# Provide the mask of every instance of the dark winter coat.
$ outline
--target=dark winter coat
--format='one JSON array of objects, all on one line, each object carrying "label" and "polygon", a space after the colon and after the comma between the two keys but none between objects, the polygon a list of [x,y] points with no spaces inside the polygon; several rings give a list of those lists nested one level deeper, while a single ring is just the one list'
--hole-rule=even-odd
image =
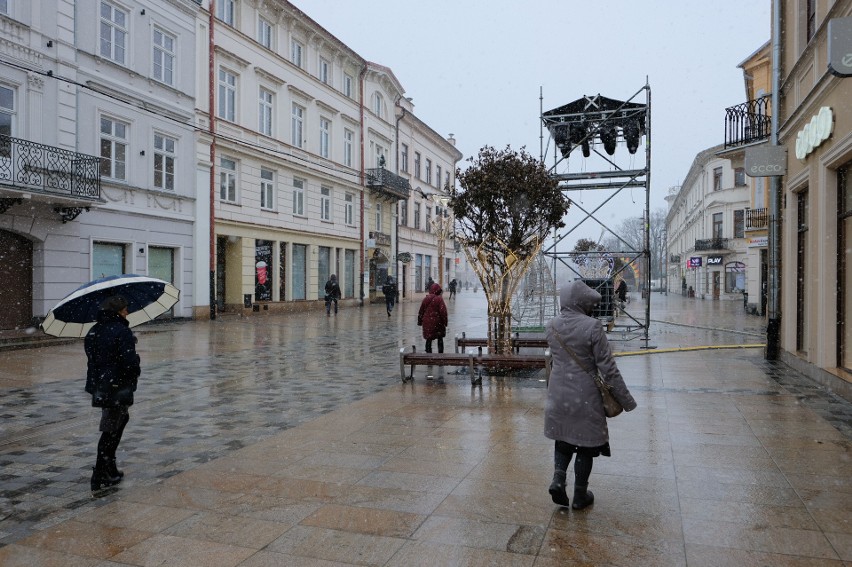
[{"label": "dark winter coat", "polygon": [[424,339],[431,340],[445,337],[448,323],[448,317],[446,305],[441,296],[442,292],[441,288],[437,283],[433,283],[429,290],[429,292],[422,302],[418,314],[418,325],[422,325],[422,334]]},{"label": "dark winter coat", "polygon": [[580,367],[557,339],[557,334],[566,346],[571,349],[584,368],[594,372],[599,369],[605,382],[612,386],[612,394],[628,412],[636,408],[636,403],[626,386],[613,357],[602,325],[599,320],[588,315],[601,300],[602,296],[579,279],[560,289],[560,314],[548,323],[546,329],[548,344],[552,354],[552,369],[548,384],[545,411],[545,437],[581,447],[598,447],[608,442],[608,429],[600,393],[590,373]]},{"label": "dark winter coat", "polygon": [[392,279],[388,278],[388,279],[381,289],[386,298],[392,298],[396,297],[397,293],[397,285]]},{"label": "dark winter coat", "polygon": [[337,281],[335,278],[330,278],[325,285],[326,300],[337,299],[341,299],[341,291]]},{"label": "dark winter coat", "polygon": [[100,310],[98,314],[97,324],[92,327],[84,339],[84,348],[88,360],[87,377],[85,391],[92,394],[92,405],[96,407],[106,407],[129,406],[134,403],[133,394],[137,387],[138,378],[141,372],[140,359],[135,349],[136,340],[126,319],[116,312]]}]

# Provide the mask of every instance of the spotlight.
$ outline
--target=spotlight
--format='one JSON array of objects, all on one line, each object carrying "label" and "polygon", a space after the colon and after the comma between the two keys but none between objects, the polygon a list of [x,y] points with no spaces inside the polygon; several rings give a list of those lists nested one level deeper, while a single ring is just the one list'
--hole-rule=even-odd
[{"label": "spotlight", "polygon": [[638,148],[642,134],[644,129],[644,125],[642,119],[633,119],[625,122],[623,129],[624,135],[628,150],[630,154],[635,154]]},{"label": "spotlight", "polygon": [[600,127],[599,136],[605,150],[608,155],[613,155],[616,149],[618,133],[616,126],[609,124]]}]

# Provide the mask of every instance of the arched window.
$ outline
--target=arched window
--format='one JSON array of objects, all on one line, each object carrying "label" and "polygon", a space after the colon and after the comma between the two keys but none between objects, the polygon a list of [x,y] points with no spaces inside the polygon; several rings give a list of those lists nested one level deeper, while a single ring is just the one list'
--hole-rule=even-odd
[{"label": "arched window", "polygon": [[374,96],[374,101],[373,109],[375,114],[380,118],[384,118],[384,102],[383,97],[380,93],[376,92]]}]

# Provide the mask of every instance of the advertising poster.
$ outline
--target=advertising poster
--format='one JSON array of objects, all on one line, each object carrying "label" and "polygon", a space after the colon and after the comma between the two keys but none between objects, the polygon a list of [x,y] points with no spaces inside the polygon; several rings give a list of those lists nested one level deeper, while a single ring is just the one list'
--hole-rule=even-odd
[{"label": "advertising poster", "polygon": [[272,264],[272,242],[264,240],[256,240],[255,259],[255,301],[272,301],[272,276],[271,272]]}]

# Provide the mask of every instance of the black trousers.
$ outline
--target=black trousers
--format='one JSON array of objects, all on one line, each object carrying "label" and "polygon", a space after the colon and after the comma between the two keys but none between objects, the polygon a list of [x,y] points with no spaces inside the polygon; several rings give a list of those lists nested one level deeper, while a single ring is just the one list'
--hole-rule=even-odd
[{"label": "black trousers", "polygon": [[127,407],[121,406],[113,408],[103,408],[101,420],[99,429],[102,433],[98,445],[97,462],[98,466],[102,466],[107,462],[116,458],[116,452],[122,437],[124,429],[129,420],[129,412]]}]

